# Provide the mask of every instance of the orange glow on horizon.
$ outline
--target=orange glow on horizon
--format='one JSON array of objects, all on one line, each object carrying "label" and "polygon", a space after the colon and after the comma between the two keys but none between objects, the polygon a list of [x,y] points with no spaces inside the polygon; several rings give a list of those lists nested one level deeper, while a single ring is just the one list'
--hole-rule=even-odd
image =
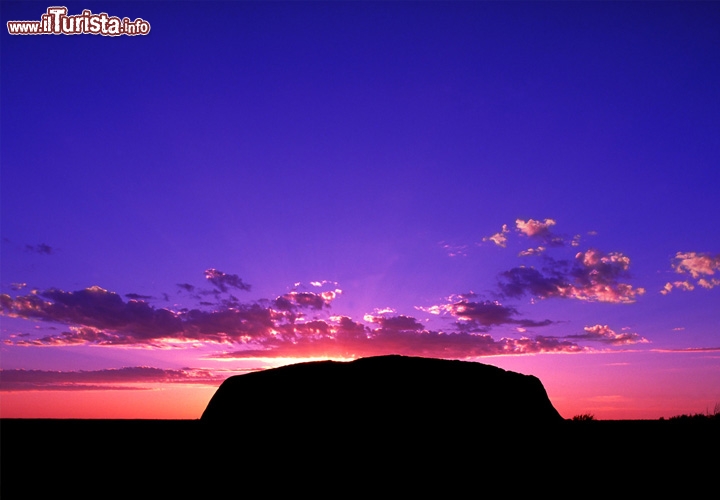
[{"label": "orange glow on horizon", "polygon": [[148,390],[104,390],[82,391],[37,391],[5,392],[1,393],[2,403],[0,410],[0,418],[46,418],[69,419],[199,419],[217,387],[209,386],[179,387],[166,385]]}]

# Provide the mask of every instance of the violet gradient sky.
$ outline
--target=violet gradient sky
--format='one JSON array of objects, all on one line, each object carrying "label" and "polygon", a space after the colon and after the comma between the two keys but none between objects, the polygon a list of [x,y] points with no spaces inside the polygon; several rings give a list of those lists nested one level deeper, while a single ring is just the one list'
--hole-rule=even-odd
[{"label": "violet gradient sky", "polygon": [[150,35],[117,38],[88,35],[10,36],[4,24],[10,20],[39,20],[51,2],[1,2],[1,263],[0,395],[2,417],[198,418],[220,381],[231,374],[309,359],[344,359],[390,353],[475,360],[538,376],[563,417],[589,412],[600,418],[657,418],[712,409],[720,400],[720,7],[718,2],[309,2],[63,2],[71,15],[86,9],[150,22]]}]

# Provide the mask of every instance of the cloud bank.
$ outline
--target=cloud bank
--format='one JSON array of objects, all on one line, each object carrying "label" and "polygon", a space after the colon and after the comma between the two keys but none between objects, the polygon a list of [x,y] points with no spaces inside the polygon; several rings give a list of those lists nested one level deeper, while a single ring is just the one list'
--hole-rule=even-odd
[{"label": "cloud bank", "polygon": [[140,390],[150,388],[128,384],[146,384],[169,383],[217,385],[224,379],[207,370],[186,368],[178,370],[154,368],[142,366],[114,369],[69,371],[27,370],[22,369],[0,370],[0,391],[4,392],[41,390],[62,391],[87,390]]},{"label": "cloud bank", "polygon": [[248,348],[220,354],[213,357],[240,359],[274,357],[313,357],[356,358],[391,353],[397,353],[406,355],[455,359],[466,359],[485,356],[553,352],[581,352],[585,349],[570,341],[537,337],[533,339],[525,337],[519,339],[503,338],[497,341],[487,334],[456,332],[449,333],[425,330],[415,318],[399,316],[381,319],[377,328],[369,328],[346,317],[337,317],[331,322],[322,322],[324,329],[315,328],[312,335],[278,336],[263,342],[260,349]]},{"label": "cloud bank", "polygon": [[352,357],[393,353],[440,357],[463,358],[492,355],[549,352],[578,352],[583,349],[572,342],[546,338],[494,339],[485,333],[492,327],[509,324],[527,327],[540,327],[550,324],[550,320],[538,321],[517,318],[518,311],[495,302],[476,302],[465,299],[435,307],[439,311],[456,319],[456,330],[449,332],[427,330],[418,319],[410,316],[383,314],[369,317],[369,326],[345,316],[310,319],[303,312],[326,309],[336,292],[292,292],[267,303],[239,304],[229,308],[207,311],[196,309],[177,311],[154,307],[146,302],[130,299],[126,303],[119,294],[96,287],[74,292],[66,292],[54,289],[13,298],[6,295],[0,297],[3,314],[7,316],[69,324],[68,331],[35,339],[22,337],[4,342],[20,346],[52,346],[90,344],[110,346],[143,346],[166,347],[196,342],[239,345],[244,348],[232,353],[232,357],[266,357],[345,356]]},{"label": "cloud bank", "polygon": [[[26,334],[12,336],[3,342],[10,345],[31,347],[81,345],[124,346],[171,348],[187,345],[212,344],[237,347],[218,356],[235,358],[332,356],[353,357],[393,353],[460,359],[491,355],[551,352],[579,352],[585,350],[571,340],[542,337],[502,338],[498,340],[487,334],[492,328],[509,325],[526,329],[551,325],[551,320],[537,321],[520,317],[516,309],[494,301],[482,301],[473,293],[452,296],[447,303],[419,309],[436,315],[441,315],[453,321],[449,331],[427,329],[420,318],[398,314],[392,308],[377,309],[359,322],[342,315],[330,315],[329,309],[343,290],[316,290],[323,282],[311,282],[316,291],[292,291],[271,299],[242,304],[235,298],[218,300],[209,310],[197,308],[175,310],[149,304],[149,296],[133,293],[123,296],[97,286],[75,291],[65,291],[58,289],[36,290],[20,296],[0,295],[0,311],[6,316],[68,325],[66,330],[37,338]],[[204,275],[216,288],[217,294],[229,294],[230,288],[246,290],[248,286],[237,276],[210,269]],[[199,297],[203,294],[190,284],[179,284],[179,289]],[[92,374],[93,382],[103,375],[118,376],[118,372]],[[80,379],[84,375],[70,375]],[[201,300],[200,305],[210,304]]]}]

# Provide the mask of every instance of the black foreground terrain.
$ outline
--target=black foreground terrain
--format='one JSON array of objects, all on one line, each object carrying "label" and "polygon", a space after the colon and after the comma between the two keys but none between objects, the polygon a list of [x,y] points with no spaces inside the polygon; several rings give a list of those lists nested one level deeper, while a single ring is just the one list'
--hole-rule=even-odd
[{"label": "black foreground terrain", "polygon": [[307,494],[340,497],[386,493],[405,496],[422,494],[445,498],[469,494],[496,497],[543,493],[570,495],[622,491],[627,494],[676,493],[685,496],[716,488],[720,431],[719,421],[564,421],[555,411],[538,379],[479,364],[391,356],[361,360],[350,363],[309,363],[233,377],[222,384],[199,420],[80,420],[0,419],[0,497],[4,500],[20,498],[253,498],[263,496]]}]

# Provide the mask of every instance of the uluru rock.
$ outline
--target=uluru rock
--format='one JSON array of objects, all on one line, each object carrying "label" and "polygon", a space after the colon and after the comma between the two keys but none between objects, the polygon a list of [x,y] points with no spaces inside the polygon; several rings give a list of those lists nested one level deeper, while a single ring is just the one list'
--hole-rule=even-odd
[{"label": "uluru rock", "polygon": [[316,430],[324,432],[348,432],[361,431],[386,433],[407,432],[408,428],[425,427],[454,429],[483,424],[516,424],[531,425],[562,422],[563,418],[552,405],[539,378],[480,363],[394,355],[363,358],[350,362],[326,361],[303,363],[230,377],[224,381],[213,396],[201,418],[202,422],[238,425],[245,429],[279,429],[302,432]]}]

